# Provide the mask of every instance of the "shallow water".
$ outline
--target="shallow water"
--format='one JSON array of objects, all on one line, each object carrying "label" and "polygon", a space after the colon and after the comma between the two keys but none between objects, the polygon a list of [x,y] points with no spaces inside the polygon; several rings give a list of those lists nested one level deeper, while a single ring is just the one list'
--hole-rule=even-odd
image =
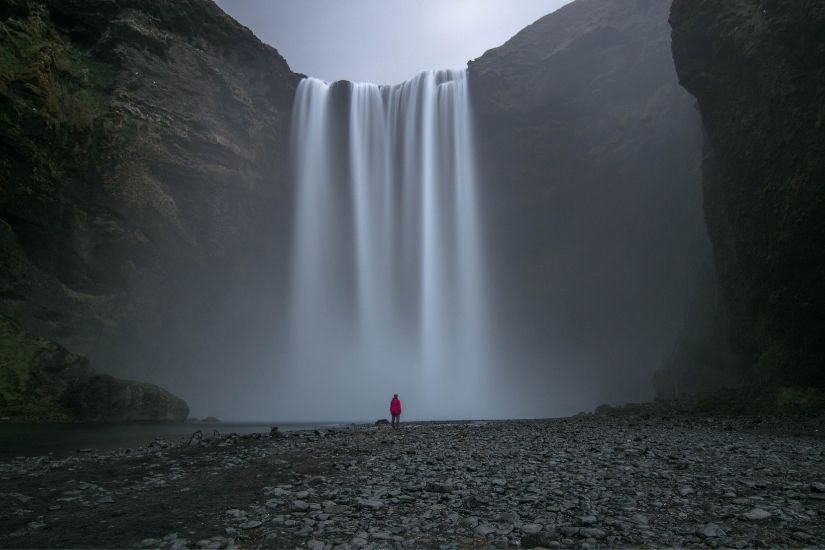
[{"label": "shallow water", "polygon": [[288,423],[211,423],[201,422],[179,423],[64,423],[10,422],[0,424],[0,460],[18,456],[61,455],[73,454],[81,449],[106,450],[146,446],[158,437],[170,441],[181,439],[188,440],[196,430],[201,430],[206,436],[217,430],[222,434],[232,433],[245,434],[258,432],[268,433],[273,425],[284,431],[303,430],[332,427],[328,424]]}]

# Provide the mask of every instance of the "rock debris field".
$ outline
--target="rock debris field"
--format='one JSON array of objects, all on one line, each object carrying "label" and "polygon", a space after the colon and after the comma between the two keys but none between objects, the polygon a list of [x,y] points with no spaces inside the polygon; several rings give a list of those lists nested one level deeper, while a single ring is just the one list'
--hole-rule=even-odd
[{"label": "rock debris field", "polygon": [[357,426],[327,431],[239,436],[214,434],[189,443],[157,441],[145,448],[102,453],[86,452],[63,458],[21,458],[0,464],[0,547],[229,548],[233,547],[322,548],[637,547],[825,547],[825,443],[819,421],[809,421],[804,430],[791,420],[609,417],[586,416],[554,420],[532,421],[404,424],[400,428]]}]

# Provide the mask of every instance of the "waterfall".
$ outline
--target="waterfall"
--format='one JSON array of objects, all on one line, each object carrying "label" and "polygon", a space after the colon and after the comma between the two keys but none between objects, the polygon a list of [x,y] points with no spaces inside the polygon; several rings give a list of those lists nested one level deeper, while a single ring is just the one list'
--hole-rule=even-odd
[{"label": "waterfall", "polygon": [[348,419],[386,414],[384,403],[394,393],[400,393],[407,413],[418,418],[468,417],[482,415],[481,396],[486,374],[487,312],[471,113],[466,71],[426,72],[396,86],[344,82],[328,83],[309,77],[300,82],[295,99],[292,140],[296,193],[285,374],[281,382],[285,401],[298,400],[320,412],[308,415]]}]

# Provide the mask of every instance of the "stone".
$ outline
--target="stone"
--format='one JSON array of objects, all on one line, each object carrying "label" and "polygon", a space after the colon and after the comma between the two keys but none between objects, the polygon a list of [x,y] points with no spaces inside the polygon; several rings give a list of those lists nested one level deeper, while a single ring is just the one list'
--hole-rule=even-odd
[{"label": "stone", "polygon": [[543,526],[539,524],[526,524],[521,526],[521,531],[526,534],[533,535],[538,533],[543,530]]},{"label": "stone", "polygon": [[724,537],[728,534],[718,525],[714,523],[708,523],[703,526],[701,533],[705,538],[713,538]]},{"label": "stone", "polygon": [[591,515],[586,515],[588,516],[583,516],[579,518],[579,521],[581,525],[592,525],[597,523],[597,519],[596,517]]},{"label": "stone", "polygon": [[580,529],[579,536],[586,538],[591,538],[600,539],[605,537],[606,533],[603,529],[589,527]]},{"label": "stone", "polygon": [[641,525],[646,525],[650,522],[649,521],[647,516],[642,514],[634,514],[631,518],[631,522]]},{"label": "stone", "polygon": [[310,506],[306,501],[298,500],[294,500],[289,502],[289,509],[293,511],[300,512],[305,512],[309,510]]},{"label": "stone", "polygon": [[766,519],[771,517],[772,515],[771,513],[763,509],[759,508],[754,508],[743,515],[747,520],[758,521]]},{"label": "stone", "polygon": [[378,510],[384,508],[385,504],[381,501],[376,499],[359,499],[358,504],[361,508],[365,508],[374,510]]},{"label": "stone", "polygon": [[329,514],[335,515],[342,514],[349,512],[350,508],[349,506],[337,504],[332,504],[332,505],[324,507],[324,511]]},{"label": "stone", "polygon": [[579,535],[580,528],[573,526],[560,526],[560,532],[567,537]]},{"label": "stone", "polygon": [[482,537],[486,537],[487,535],[492,534],[496,532],[496,527],[492,525],[488,524],[479,524],[475,529],[475,533]]}]

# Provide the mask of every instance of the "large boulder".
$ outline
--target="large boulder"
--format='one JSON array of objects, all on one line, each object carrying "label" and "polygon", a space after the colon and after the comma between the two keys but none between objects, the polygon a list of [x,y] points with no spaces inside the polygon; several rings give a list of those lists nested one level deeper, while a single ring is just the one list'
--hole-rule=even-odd
[{"label": "large boulder", "polygon": [[97,374],[86,358],[73,354],[57,344],[34,336],[22,330],[10,319],[0,318],[0,417],[31,420],[125,420],[182,421],[186,419],[189,409],[184,401],[159,387],[141,382],[119,380],[110,376]]}]

